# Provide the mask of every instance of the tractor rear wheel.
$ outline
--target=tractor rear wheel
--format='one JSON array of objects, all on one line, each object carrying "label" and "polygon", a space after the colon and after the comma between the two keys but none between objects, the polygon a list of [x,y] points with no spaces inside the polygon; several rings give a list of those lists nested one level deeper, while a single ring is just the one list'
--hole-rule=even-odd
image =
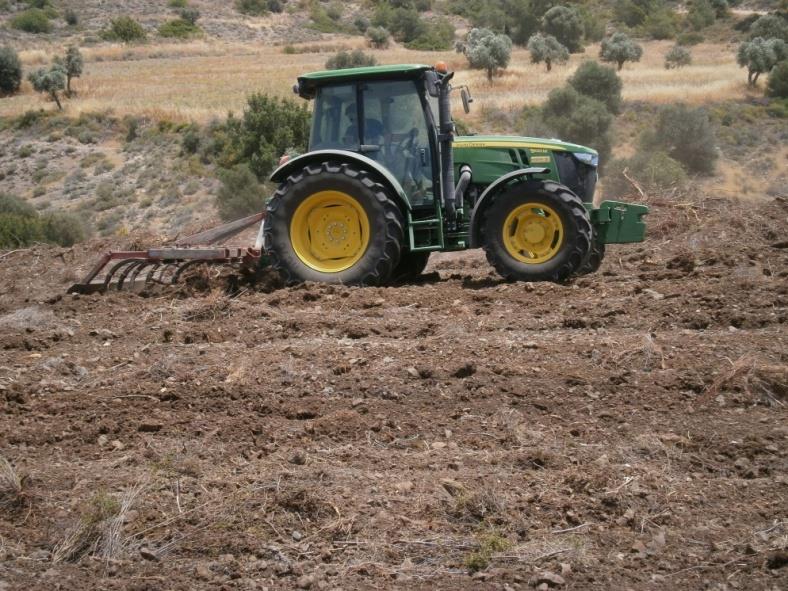
[{"label": "tractor rear wheel", "polygon": [[605,254],[605,243],[600,243],[595,238],[592,242],[592,247],[588,259],[578,272],[578,275],[583,275],[595,273],[601,267]]},{"label": "tractor rear wheel", "polygon": [[553,182],[527,181],[511,187],[499,195],[484,213],[483,227],[484,233],[484,248],[489,261],[500,275],[508,279],[523,281],[563,281],[579,271],[586,262],[591,251],[592,229],[588,214],[580,198],[565,187]]},{"label": "tractor rear wheel", "polygon": [[367,173],[348,164],[325,162],[304,167],[282,183],[269,203],[263,231],[266,252],[272,265],[288,284],[310,281],[359,285],[378,285],[387,281],[399,261],[404,234],[402,214],[383,186],[373,181]]},{"label": "tractor rear wheel", "polygon": [[403,250],[399,263],[392,274],[392,280],[397,281],[406,281],[417,277],[422,274],[427,265],[431,253],[428,251],[419,251],[415,252]]}]

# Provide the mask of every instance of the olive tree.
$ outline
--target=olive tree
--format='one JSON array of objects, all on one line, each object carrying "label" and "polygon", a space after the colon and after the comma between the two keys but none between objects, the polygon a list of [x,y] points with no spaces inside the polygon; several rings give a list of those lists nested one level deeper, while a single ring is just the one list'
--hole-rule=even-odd
[{"label": "olive tree", "polygon": [[778,62],[788,57],[788,48],[783,40],[778,38],[766,39],[757,37],[750,41],[742,43],[739,47],[737,55],[737,62],[742,67],[746,67],[748,71],[748,85],[752,87],[756,85],[760,74],[770,72]]},{"label": "olive tree", "polygon": [[621,92],[623,84],[620,78],[612,67],[602,65],[595,61],[589,60],[584,62],[568,80],[569,85],[581,94],[595,99],[605,105],[608,111],[617,115],[621,111],[622,96]]},{"label": "olive tree", "polygon": [[62,64],[58,63],[54,63],[48,68],[41,68],[29,74],[28,78],[36,91],[46,93],[56,102],[59,110],[62,110],[62,104],[59,97],[58,92],[64,90],[66,86],[66,71]]},{"label": "olive tree", "polygon": [[67,50],[65,57],[61,63],[64,68],[66,75],[66,96],[71,97],[73,93],[71,86],[71,82],[73,78],[77,78],[81,76],[83,71],[84,62],[82,54],[76,46],[70,46]]},{"label": "olive tree", "polygon": [[576,10],[567,6],[555,6],[546,12],[542,20],[542,30],[546,33],[552,35],[573,54],[582,51],[582,41],[584,33],[584,25],[582,19]]},{"label": "olive tree", "polygon": [[464,47],[464,52],[471,68],[486,70],[488,80],[492,84],[493,77],[498,69],[505,69],[508,65],[511,57],[512,45],[511,39],[506,34],[497,34],[486,28],[474,28],[468,33]]},{"label": "olive tree", "polygon": [[13,94],[19,90],[22,78],[22,67],[21,62],[15,50],[8,46],[0,47],[0,96]]},{"label": "olive tree", "polygon": [[616,32],[610,37],[602,40],[599,57],[603,61],[617,64],[619,71],[623,68],[624,63],[628,61],[635,62],[639,61],[642,55],[643,51],[641,46],[632,40],[624,32]]},{"label": "olive tree", "polygon": [[566,63],[569,58],[569,50],[559,42],[554,36],[537,33],[530,38],[527,45],[527,48],[531,55],[531,62],[536,64],[544,62],[546,66],[546,70],[550,73],[553,63],[560,64]]}]

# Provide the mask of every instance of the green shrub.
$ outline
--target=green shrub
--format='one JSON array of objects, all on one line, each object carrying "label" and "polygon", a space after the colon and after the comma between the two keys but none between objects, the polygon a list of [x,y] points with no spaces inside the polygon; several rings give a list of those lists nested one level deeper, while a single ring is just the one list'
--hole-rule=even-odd
[{"label": "green shrub", "polygon": [[265,202],[266,192],[248,165],[241,163],[230,169],[221,170],[219,174],[221,186],[217,194],[217,205],[221,219],[227,221],[236,219],[262,211]]},{"label": "green shrub", "polygon": [[300,152],[305,150],[308,142],[310,117],[305,104],[256,93],[249,96],[242,120],[231,120],[225,127],[227,138],[222,150],[223,160],[231,166],[240,163],[247,163],[252,171],[261,179],[267,178],[277,164],[281,156],[290,148]]},{"label": "green shrub", "polygon": [[9,46],[0,47],[0,96],[8,95],[16,93],[20,88],[22,77],[22,67],[21,62],[15,50]]},{"label": "green shrub", "polygon": [[450,49],[453,45],[455,34],[455,27],[446,17],[440,17],[430,21],[427,26],[425,31],[415,39],[405,44],[407,48],[416,50],[437,51],[442,51]]},{"label": "green shrub", "polygon": [[67,24],[72,27],[78,25],[79,21],[79,18],[77,14],[74,10],[69,8],[65,11],[64,15],[64,19]]},{"label": "green shrub", "polygon": [[636,191],[628,179],[624,176],[624,172],[641,186],[646,192],[660,192],[675,188],[683,188],[687,182],[687,175],[681,164],[669,156],[664,152],[638,152],[633,158],[613,160],[606,169],[604,179],[604,188],[605,198],[610,199],[624,198]]},{"label": "green shrub", "polygon": [[87,238],[88,233],[81,219],[75,215],[67,213],[54,212],[42,215],[40,221],[44,237],[46,241],[63,246],[70,246],[83,241]]},{"label": "green shrub", "polygon": [[781,98],[788,98],[788,61],[783,61],[778,64],[775,67],[770,73],[767,86],[767,94],[772,97]]},{"label": "green shrub", "polygon": [[582,41],[584,34],[584,26],[581,17],[575,9],[567,6],[556,6],[545,12],[542,22],[542,31],[553,36],[572,53],[574,53],[582,51]]},{"label": "green shrub", "polygon": [[197,34],[201,31],[200,27],[193,23],[182,18],[178,18],[169,21],[159,26],[158,31],[160,37],[185,39]]},{"label": "green shrub", "polygon": [[680,163],[689,172],[708,174],[713,173],[718,154],[713,126],[705,109],[695,108],[680,104],[661,107],[654,127],[643,134],[641,138],[641,151],[646,152],[661,151]]},{"label": "green shrub", "polygon": [[716,13],[709,0],[693,0],[689,8],[687,15],[687,21],[694,30],[698,31],[713,24],[716,18]]},{"label": "green shrub", "polygon": [[625,24],[630,27],[635,27],[643,24],[648,16],[657,8],[661,0],[616,0],[614,4],[614,16],[616,20]]},{"label": "green shrub", "polygon": [[61,213],[48,213],[40,216],[33,206],[14,196],[0,194],[0,248],[11,248],[22,247],[37,242],[48,242],[65,246],[70,246],[85,239],[87,235],[86,229],[80,219],[71,214]]},{"label": "green shrub", "polygon": [[702,34],[695,31],[688,31],[680,34],[677,38],[677,44],[684,46],[691,46],[696,45],[704,41],[704,37]]},{"label": "green shrub", "polygon": [[363,34],[367,32],[367,30],[370,26],[370,22],[368,18],[364,16],[359,16],[354,19],[354,23],[353,23],[355,27],[359,32]]},{"label": "green shrub", "polygon": [[604,104],[611,113],[616,114],[620,112],[622,100],[621,92],[623,84],[613,68],[601,65],[597,62],[589,60],[583,63],[569,79],[568,83],[579,93],[597,100]]},{"label": "green shrub", "polygon": [[265,0],[236,0],[235,5],[237,11],[252,16],[262,16],[268,13],[268,2]]},{"label": "green shrub", "polygon": [[33,8],[20,12],[10,19],[10,26],[16,29],[35,34],[44,33],[48,33],[53,29],[46,11],[37,8]]},{"label": "green shrub", "polygon": [[665,69],[674,69],[683,67],[691,64],[692,60],[690,51],[686,48],[679,45],[676,45],[667,52],[665,58]]},{"label": "green shrub", "polygon": [[369,27],[366,31],[366,36],[369,41],[370,45],[376,48],[381,49],[387,48],[389,46],[390,38],[390,34],[384,27]]},{"label": "green shrub", "polygon": [[570,85],[551,91],[542,109],[542,119],[547,128],[555,132],[560,139],[596,148],[599,153],[601,162],[606,160],[612,149],[612,139],[609,131],[613,120],[613,116],[602,102],[578,92]]},{"label": "green shrub", "polygon": [[114,40],[129,43],[145,39],[146,35],[145,31],[141,25],[130,16],[122,16],[112,20],[109,28],[102,33],[103,37],[108,40]]},{"label": "green shrub", "polygon": [[383,4],[378,7],[373,19],[373,24],[383,27],[390,31],[393,37],[398,41],[404,43],[409,43],[428,33],[428,29],[427,25],[416,10],[412,8],[392,8],[388,5]]},{"label": "green shrub", "polygon": [[169,0],[168,5],[169,7],[174,8],[186,8],[188,5],[188,0]]},{"label": "green shrub", "polygon": [[650,38],[659,40],[670,39],[675,37],[678,26],[676,13],[668,7],[648,15],[643,24],[643,30]]},{"label": "green shrub", "polygon": [[180,18],[194,26],[197,22],[201,15],[199,10],[195,8],[189,7],[181,9],[178,13]]},{"label": "green shrub", "polygon": [[777,14],[768,14],[760,17],[753,23],[749,30],[751,38],[760,37],[764,39],[770,39],[774,38],[781,39],[788,44],[788,16],[784,17]]},{"label": "green shrub", "polygon": [[342,50],[327,60],[325,64],[326,69],[331,70],[369,66],[373,66],[378,63],[374,56],[365,54],[362,50],[357,49],[350,52]]},{"label": "green shrub", "polygon": [[4,214],[15,215],[23,217],[35,217],[37,214],[36,209],[31,205],[25,201],[13,195],[2,193],[0,193],[0,214]]}]

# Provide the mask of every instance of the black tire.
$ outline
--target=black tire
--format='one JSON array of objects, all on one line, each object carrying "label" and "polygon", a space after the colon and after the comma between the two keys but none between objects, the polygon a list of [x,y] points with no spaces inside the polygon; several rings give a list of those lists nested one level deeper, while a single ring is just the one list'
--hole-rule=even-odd
[{"label": "black tire", "polygon": [[398,264],[391,276],[391,280],[400,282],[409,280],[417,277],[422,274],[428,263],[430,255],[429,251],[424,251],[412,252],[408,250],[403,250]]},{"label": "black tire", "polygon": [[[264,228],[264,244],[271,266],[279,272],[286,284],[291,284],[309,281],[355,285],[379,285],[387,282],[399,261],[404,235],[404,225],[402,213],[383,186],[372,179],[367,172],[346,164],[325,162],[309,165],[290,176],[280,186],[268,204]],[[309,266],[296,253],[290,237],[291,220],[299,205],[314,193],[327,190],[341,191],[354,198],[364,210],[369,221],[369,242],[361,258],[348,268],[337,272],[324,272]]]},{"label": "black tire", "polygon": [[592,247],[588,259],[585,264],[581,266],[580,270],[578,271],[578,275],[592,274],[599,270],[603,261],[605,254],[605,244],[597,242],[596,238],[592,242]]},{"label": "black tire", "polygon": [[[562,185],[548,181],[526,181],[504,190],[483,213],[482,227],[484,232],[483,245],[488,260],[500,275],[506,279],[522,281],[545,281],[562,282],[578,272],[586,262],[591,251],[592,229],[588,214],[580,198]],[[510,253],[504,243],[504,226],[508,215],[517,207],[532,202],[541,203],[555,211],[564,227],[563,236],[556,253],[549,259],[540,263],[521,262]]]}]

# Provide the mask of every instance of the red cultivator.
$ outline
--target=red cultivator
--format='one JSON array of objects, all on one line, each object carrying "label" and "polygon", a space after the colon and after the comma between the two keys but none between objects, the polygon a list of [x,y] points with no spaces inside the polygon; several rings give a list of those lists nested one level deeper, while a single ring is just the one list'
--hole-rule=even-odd
[{"label": "red cultivator", "polygon": [[[113,289],[122,290],[138,290],[158,285],[170,285],[178,283],[185,271],[200,265],[227,264],[239,264],[254,268],[260,261],[262,249],[262,222],[266,214],[259,213],[177,240],[173,246],[137,251],[108,251],[82,280],[69,288],[69,293],[87,293],[102,292]],[[254,246],[212,246],[258,223],[261,227]]]}]

